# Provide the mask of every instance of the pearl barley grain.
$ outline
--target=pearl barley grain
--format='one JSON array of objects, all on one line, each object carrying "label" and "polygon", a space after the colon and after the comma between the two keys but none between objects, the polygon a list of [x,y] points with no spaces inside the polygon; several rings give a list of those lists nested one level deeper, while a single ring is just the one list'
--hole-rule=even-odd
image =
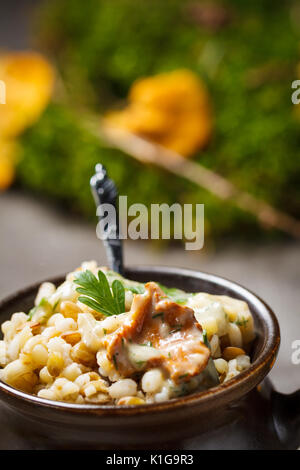
[{"label": "pearl barley grain", "polygon": [[216,369],[217,370],[219,374],[223,374],[228,372],[228,365],[227,361],[226,361],[222,358],[217,358],[219,359],[215,359],[214,362]]},{"label": "pearl barley grain", "polygon": [[109,394],[112,398],[116,399],[128,396],[132,396],[136,395],[137,389],[137,385],[135,381],[131,379],[123,379],[111,385],[108,389]]},{"label": "pearl barley grain", "polygon": [[162,373],[160,369],[153,369],[148,371],[143,375],[142,382],[142,388],[144,392],[153,393],[159,392],[161,389],[163,385],[163,378]]},{"label": "pearl barley grain", "polygon": [[34,364],[40,367],[42,367],[46,365],[48,360],[48,353],[47,348],[43,345],[41,344],[37,344],[33,349],[31,355],[32,353],[32,359],[34,362]]}]

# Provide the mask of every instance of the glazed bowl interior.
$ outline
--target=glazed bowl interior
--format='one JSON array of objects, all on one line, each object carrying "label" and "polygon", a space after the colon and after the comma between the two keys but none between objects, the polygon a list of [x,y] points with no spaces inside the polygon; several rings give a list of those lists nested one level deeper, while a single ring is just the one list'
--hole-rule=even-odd
[{"label": "glazed bowl interior", "polygon": [[[80,405],[61,402],[53,402],[24,393],[9,386],[0,381],[0,391],[4,392],[11,397],[30,401],[43,406],[53,407],[71,411],[96,410],[102,414],[119,414],[151,413],[189,405],[198,405],[204,402],[207,410],[209,402],[213,403],[215,397],[219,396],[219,402],[228,403],[242,396],[258,384],[270,370],[274,363],[278,349],[280,340],[279,326],[276,317],[268,306],[257,296],[238,284],[217,276],[201,272],[178,268],[149,266],[125,268],[125,277],[140,282],[156,281],[169,287],[176,287],[189,292],[205,292],[218,295],[226,295],[247,302],[254,318],[256,337],[252,347],[251,356],[251,367],[226,383],[202,392],[199,392],[158,404],[149,404],[137,406],[88,405]],[[12,313],[20,311],[28,312],[32,306],[39,286],[41,282],[21,291],[0,303],[0,323],[10,318]],[[63,282],[64,276],[49,280],[57,285]]]}]

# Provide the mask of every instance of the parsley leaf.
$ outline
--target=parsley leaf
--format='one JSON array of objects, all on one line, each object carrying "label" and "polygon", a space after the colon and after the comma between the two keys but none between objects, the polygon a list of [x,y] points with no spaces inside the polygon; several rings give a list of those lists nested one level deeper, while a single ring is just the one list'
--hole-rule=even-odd
[{"label": "parsley leaf", "polygon": [[242,318],[235,321],[235,324],[239,326],[246,327],[248,322],[248,321],[249,320],[244,317],[242,317]]},{"label": "parsley leaf", "polygon": [[74,282],[80,286],[75,290],[83,295],[78,300],[93,309],[107,316],[117,315],[125,312],[125,288],[119,280],[114,280],[112,284],[112,293],[110,288],[109,283],[104,273],[100,269],[98,272],[98,279],[91,271],[87,270],[80,273],[74,281]]},{"label": "parsley leaf", "polygon": [[112,288],[114,299],[118,308],[118,314],[125,312],[125,290],[123,284],[118,280],[114,280],[112,284]]}]

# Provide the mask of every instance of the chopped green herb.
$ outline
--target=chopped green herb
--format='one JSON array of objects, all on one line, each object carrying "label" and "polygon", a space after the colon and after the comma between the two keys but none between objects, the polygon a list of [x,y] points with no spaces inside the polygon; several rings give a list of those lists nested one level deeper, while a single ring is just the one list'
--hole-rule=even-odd
[{"label": "chopped green herb", "polygon": [[40,307],[44,307],[48,305],[49,304],[48,300],[44,297],[43,297],[40,302],[38,306]]},{"label": "chopped green herb", "polygon": [[207,333],[208,332],[204,329],[202,334],[203,336],[203,343],[209,348],[210,348],[210,344],[208,340]]},{"label": "chopped green herb", "polygon": [[125,311],[125,290],[122,284],[119,280],[114,280],[112,284],[112,293],[110,289],[109,283],[104,273],[100,269],[98,272],[98,280],[91,271],[87,270],[78,275],[74,282],[80,286],[75,290],[83,295],[78,300],[93,309],[107,316],[118,315]]},{"label": "chopped green herb", "polygon": [[163,312],[159,312],[161,313],[158,313],[152,316],[153,319],[160,317],[164,318],[162,317],[164,317],[164,313]]},{"label": "chopped green herb", "polygon": [[235,322],[236,325],[244,327],[247,325],[248,321],[249,320],[243,317],[242,318],[236,321]]},{"label": "chopped green herb", "polygon": [[43,319],[40,319],[41,322],[45,322],[53,313],[54,311],[54,307],[49,303],[47,299],[43,297],[37,306],[34,307],[29,311],[28,316],[28,320],[26,321],[31,321],[36,312],[41,308],[47,310]]},{"label": "chopped green herb", "polygon": [[141,346],[153,347],[153,345],[151,341],[146,342],[148,343],[143,343],[139,345]]},{"label": "chopped green herb", "polygon": [[125,286],[125,289],[132,292],[132,293],[137,294],[141,294],[145,293],[145,287],[143,285],[140,285],[136,286]]},{"label": "chopped green herb", "polygon": [[124,278],[118,273],[112,270],[107,269],[109,270],[105,271],[106,277],[109,278],[116,279],[116,278],[120,280]]},{"label": "chopped green herb", "polygon": [[104,327],[103,330],[104,335],[108,334],[107,333],[107,331]]},{"label": "chopped green herb", "polygon": [[173,330],[170,331],[170,334],[180,331],[182,327],[182,325],[176,325],[172,326]]},{"label": "chopped green herb", "polygon": [[189,389],[186,383],[183,383],[176,387],[170,387],[170,389],[174,395],[178,397],[183,396],[189,393]]},{"label": "chopped green herb", "polygon": [[168,357],[171,358],[171,354],[172,353],[168,352]]},{"label": "chopped green herb", "polygon": [[179,379],[182,379],[190,375],[187,373],[184,374],[179,376]]},{"label": "chopped green herb", "polygon": [[53,307],[53,311],[54,313],[60,301],[60,299],[59,299],[54,303]]},{"label": "chopped green herb", "polygon": [[186,304],[188,299],[191,295],[179,289],[175,288],[169,288],[159,283],[158,284],[159,286],[162,290],[170,299],[179,304]]},{"label": "chopped green herb", "polygon": [[116,370],[118,370],[118,366],[116,358],[116,355],[113,355],[113,359],[114,365]]},{"label": "chopped green herb", "polygon": [[26,321],[31,321],[33,316],[36,312],[38,307],[34,307],[29,311],[28,316],[28,320]]},{"label": "chopped green herb", "polygon": [[138,282],[130,281],[119,274],[111,270],[108,270],[104,272],[106,276],[110,285],[112,285],[113,281],[115,280],[119,280],[122,284],[125,290],[130,291],[135,294],[142,294],[145,292],[145,288],[143,284]]},{"label": "chopped green herb", "polygon": [[146,361],[136,361],[135,364],[139,367],[143,367],[143,365],[144,365]]},{"label": "chopped green herb", "polygon": [[187,303],[187,299],[185,298],[176,298],[175,302],[178,304],[183,305],[185,305]]}]

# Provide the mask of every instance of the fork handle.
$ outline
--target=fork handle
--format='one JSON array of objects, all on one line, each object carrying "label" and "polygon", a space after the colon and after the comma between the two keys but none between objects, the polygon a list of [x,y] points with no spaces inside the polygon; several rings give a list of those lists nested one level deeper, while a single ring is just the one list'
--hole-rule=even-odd
[{"label": "fork handle", "polygon": [[97,208],[98,217],[100,222],[104,217],[104,215],[100,215],[98,209],[101,204],[111,204],[115,210],[115,218],[114,223],[108,222],[103,228],[104,232],[103,241],[105,247],[109,265],[111,269],[123,275],[123,252],[122,241],[120,238],[120,230],[117,203],[117,198],[118,194],[116,186],[113,180],[108,177],[106,169],[102,164],[97,164],[95,168],[95,173],[90,180],[90,184],[92,192]]}]

